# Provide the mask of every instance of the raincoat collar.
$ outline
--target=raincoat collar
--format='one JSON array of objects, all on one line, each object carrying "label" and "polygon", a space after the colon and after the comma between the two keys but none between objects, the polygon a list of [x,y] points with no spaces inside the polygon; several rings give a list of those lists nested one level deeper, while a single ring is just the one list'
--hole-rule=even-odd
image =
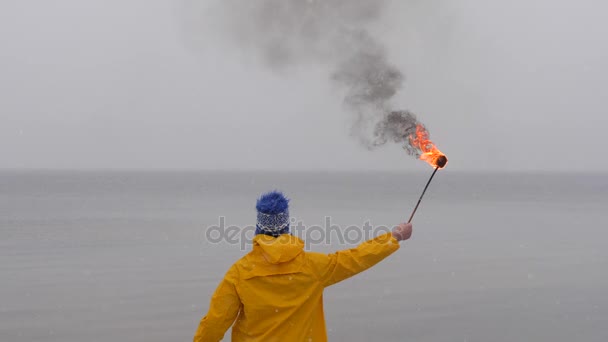
[{"label": "raincoat collar", "polygon": [[263,234],[259,234],[253,238],[253,250],[246,256],[244,261],[241,265],[241,271],[244,279],[249,279],[254,277],[296,273],[301,272],[304,263],[304,242],[298,238],[288,234],[283,234],[276,238]]},{"label": "raincoat collar", "polygon": [[304,242],[300,239],[289,234],[283,234],[275,238],[275,237],[262,234],[257,234],[253,240],[253,252],[261,253],[268,262],[272,264],[277,264],[286,262],[296,258],[299,254],[303,252]]}]

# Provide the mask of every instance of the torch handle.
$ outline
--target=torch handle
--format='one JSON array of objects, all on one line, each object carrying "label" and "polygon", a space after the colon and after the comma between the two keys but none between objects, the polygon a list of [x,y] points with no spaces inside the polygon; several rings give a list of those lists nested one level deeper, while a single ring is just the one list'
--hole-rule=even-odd
[{"label": "torch handle", "polygon": [[434,171],[426,184],[422,193],[412,213],[411,214],[407,223],[410,223],[412,220],[417,210],[426,191],[436,172],[438,171],[439,167],[436,167]]}]

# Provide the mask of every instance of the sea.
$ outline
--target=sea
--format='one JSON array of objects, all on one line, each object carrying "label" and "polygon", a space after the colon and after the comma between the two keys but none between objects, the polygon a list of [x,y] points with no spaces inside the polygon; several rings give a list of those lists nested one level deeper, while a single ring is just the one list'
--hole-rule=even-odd
[{"label": "sea", "polygon": [[[251,228],[255,223],[255,200],[264,192],[277,189],[289,196],[293,228],[297,225],[308,250],[329,253],[354,247],[369,237],[408,219],[432,170],[427,173],[361,172],[112,171],[0,170],[0,341],[14,342],[53,341],[191,341],[199,322],[206,312],[213,292],[230,265],[250,249]],[[608,341],[608,173],[462,173],[445,168],[436,174],[413,219],[414,235],[398,251],[371,269],[326,289],[324,299],[329,341],[507,342],[520,341]]]}]

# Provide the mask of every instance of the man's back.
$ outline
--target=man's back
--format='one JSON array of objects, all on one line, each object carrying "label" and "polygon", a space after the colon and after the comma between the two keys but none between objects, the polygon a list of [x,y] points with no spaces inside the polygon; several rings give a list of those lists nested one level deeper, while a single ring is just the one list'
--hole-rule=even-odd
[{"label": "man's back", "polygon": [[327,341],[323,309],[323,292],[324,288],[358,273],[372,266],[398,249],[400,244],[388,233],[366,242],[355,248],[328,255],[319,253],[304,252],[302,240],[288,234],[284,234],[277,237],[259,235],[255,236],[253,250],[234,264],[230,269],[213,296],[208,314],[201,322],[194,341],[219,341],[233,322],[232,341]]},{"label": "man's back", "polygon": [[322,297],[324,287],[307,254],[303,250],[302,241],[290,235],[282,235],[277,239],[264,235],[255,238],[253,250],[240,260],[233,266],[239,274],[239,282],[236,288],[243,305],[242,309],[233,328],[233,340],[247,340],[252,338],[263,341],[289,337],[289,340],[320,341],[325,340],[325,329],[323,316]]}]

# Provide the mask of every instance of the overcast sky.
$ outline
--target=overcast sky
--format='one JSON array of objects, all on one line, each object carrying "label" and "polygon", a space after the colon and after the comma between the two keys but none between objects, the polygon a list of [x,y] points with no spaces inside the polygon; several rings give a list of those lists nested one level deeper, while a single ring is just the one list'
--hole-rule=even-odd
[{"label": "overcast sky", "polygon": [[[0,0],[0,168],[114,168],[332,170],[426,170],[429,166],[411,157],[396,145],[369,152],[349,135],[351,120],[342,105],[343,94],[329,82],[324,67],[304,66],[273,74],[245,52],[222,43],[222,38],[210,30],[192,29],[193,14],[183,0]],[[412,109],[431,131],[431,137],[450,159],[448,167],[457,170],[513,170],[608,171],[608,158],[603,157],[606,147],[608,79],[608,2],[597,0],[460,0],[396,1],[377,26],[380,40],[387,45],[393,63],[406,74],[405,86],[395,99],[401,107]]]}]

